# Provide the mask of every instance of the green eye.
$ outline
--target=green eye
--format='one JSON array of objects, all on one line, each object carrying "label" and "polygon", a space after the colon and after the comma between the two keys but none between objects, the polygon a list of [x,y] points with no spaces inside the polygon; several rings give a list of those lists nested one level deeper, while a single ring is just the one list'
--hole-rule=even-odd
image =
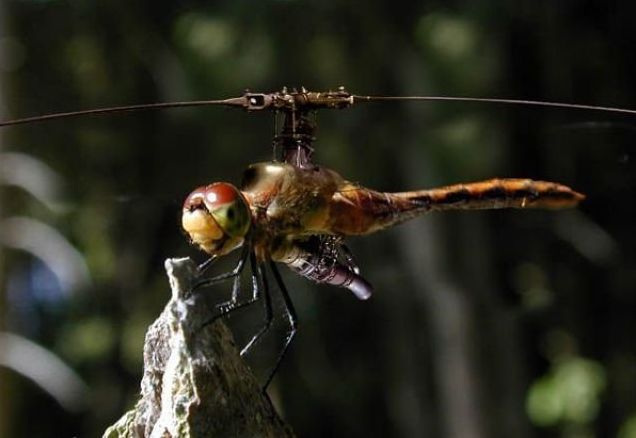
[{"label": "green eye", "polygon": [[243,237],[249,229],[250,223],[250,213],[248,207],[242,199],[237,199],[235,202],[220,206],[211,212],[215,220],[223,230],[227,234],[232,237]]}]

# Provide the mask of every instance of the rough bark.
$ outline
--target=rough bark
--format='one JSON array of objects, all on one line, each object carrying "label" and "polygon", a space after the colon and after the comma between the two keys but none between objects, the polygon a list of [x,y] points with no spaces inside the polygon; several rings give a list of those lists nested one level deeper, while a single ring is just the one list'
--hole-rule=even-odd
[{"label": "rough bark", "polygon": [[141,398],[135,407],[104,432],[104,438],[127,437],[294,437],[293,433],[277,414],[252,373],[240,357],[231,334],[227,327],[220,320],[201,328],[210,317],[209,310],[197,294],[190,295],[191,286],[197,268],[191,259],[167,259],[166,267],[172,290],[172,297],[159,317],[147,331],[144,347],[144,373],[141,385]]}]

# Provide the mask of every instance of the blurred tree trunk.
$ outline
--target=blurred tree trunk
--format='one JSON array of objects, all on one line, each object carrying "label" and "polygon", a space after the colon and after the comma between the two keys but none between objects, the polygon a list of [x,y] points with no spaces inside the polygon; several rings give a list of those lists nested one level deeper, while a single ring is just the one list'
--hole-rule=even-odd
[{"label": "blurred tree trunk", "polygon": [[[421,220],[400,227],[402,249],[407,255],[403,258],[411,264],[410,271],[415,280],[419,312],[430,325],[430,331],[433,371],[433,393],[437,395],[437,410],[440,414],[439,437],[528,437],[528,424],[523,414],[524,395],[522,355],[516,345],[518,340],[515,315],[504,308],[497,295],[492,273],[493,256],[486,250],[492,246],[484,241],[486,229],[478,212],[470,217],[460,216],[457,224],[460,248],[456,252],[460,254],[457,265],[451,265],[445,247],[451,244],[444,239],[444,228],[439,216],[433,214]],[[422,150],[404,148],[402,167],[409,187],[415,186],[407,180],[416,180],[415,174],[431,175],[436,173],[427,170]],[[466,290],[453,279],[455,275],[459,278],[470,279],[470,289]]]},{"label": "blurred tree trunk", "polygon": [[[437,216],[432,215],[423,220],[407,224],[400,229],[402,238],[401,243],[415,281],[415,289],[419,303],[418,311],[430,324],[434,386],[433,390],[437,397],[438,412],[440,413],[439,435],[448,438],[478,438],[487,436],[484,432],[484,413],[481,408],[477,371],[473,366],[472,348],[474,328],[471,316],[471,307],[463,292],[448,276],[451,271],[445,264],[444,244]],[[413,153],[414,149],[405,146],[402,152],[405,181],[415,180],[414,175],[421,173],[429,175],[433,172],[426,172],[420,151],[416,158]]]},{"label": "blurred tree trunk", "polygon": [[459,240],[462,244],[460,265],[461,277],[470,279],[470,293],[475,303],[473,310],[474,317],[475,351],[479,357],[473,358],[473,362],[479,365],[481,387],[483,392],[482,405],[488,414],[487,435],[491,437],[511,437],[523,438],[530,436],[529,424],[524,414],[526,373],[523,361],[524,355],[520,348],[518,307],[505,305],[498,291],[498,285],[495,279],[493,264],[494,258],[490,251],[493,247],[484,214],[474,214],[469,216],[461,215],[459,223]]},{"label": "blurred tree trunk", "polygon": [[402,244],[404,252],[408,254],[406,258],[411,264],[411,272],[415,279],[422,319],[427,319],[431,328],[431,343],[434,383],[434,390],[437,396],[438,411],[441,415],[440,422],[441,436],[448,438],[484,438],[483,423],[476,370],[472,366],[471,348],[473,328],[471,317],[471,309],[461,290],[446,277],[440,248],[439,229],[434,218],[429,218],[414,225],[408,224],[402,228]]}]

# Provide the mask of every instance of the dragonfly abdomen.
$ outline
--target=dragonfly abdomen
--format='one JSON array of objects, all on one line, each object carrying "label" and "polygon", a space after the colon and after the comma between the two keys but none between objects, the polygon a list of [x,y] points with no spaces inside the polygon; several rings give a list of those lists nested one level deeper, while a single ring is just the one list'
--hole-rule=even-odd
[{"label": "dragonfly abdomen", "polygon": [[584,199],[583,195],[562,184],[528,179],[494,179],[480,182],[453,185],[434,189],[395,194],[426,206],[431,210],[478,209],[524,208],[539,208],[556,209],[573,207]]},{"label": "dragonfly abdomen", "polygon": [[330,224],[333,232],[346,235],[355,234],[366,234],[395,225],[430,211],[481,209],[520,208],[544,208],[553,209],[573,207],[584,199],[583,195],[564,185],[549,182],[526,179],[494,179],[480,182],[460,184],[425,190],[395,193],[383,193],[360,187],[351,187],[336,193],[330,211]]}]

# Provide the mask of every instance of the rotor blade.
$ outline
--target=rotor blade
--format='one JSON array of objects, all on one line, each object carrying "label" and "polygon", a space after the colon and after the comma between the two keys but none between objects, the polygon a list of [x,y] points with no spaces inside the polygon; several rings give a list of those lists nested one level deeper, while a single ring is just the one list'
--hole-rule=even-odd
[{"label": "rotor blade", "polygon": [[141,104],[84,110],[49,114],[4,121],[0,121],[0,127],[7,126],[40,122],[58,119],[69,118],[90,115],[102,115],[127,112],[141,111],[155,109],[163,109],[218,105],[224,106],[248,108],[249,104],[245,95],[241,97],[218,100],[211,100],[176,102],[159,103]]},{"label": "rotor blade", "polygon": [[[101,115],[157,109],[163,109],[219,105],[217,106],[239,107],[249,111],[254,111],[275,108],[285,108],[286,101],[279,102],[280,93],[266,94],[245,92],[244,96],[219,100],[210,100],[141,104],[103,108],[48,114],[5,121],[0,121],[0,127],[91,115]],[[448,96],[364,96],[352,95],[347,97],[355,102],[410,101],[440,101],[473,102],[537,106],[609,112],[614,113],[636,115],[636,110],[614,107],[544,101],[495,98],[483,98]]]},{"label": "rotor blade", "polygon": [[480,98],[466,97],[444,96],[363,96],[353,95],[354,102],[406,101],[444,101],[467,102],[477,102],[502,104],[523,105],[583,110],[599,111],[615,113],[636,115],[636,110],[613,107],[600,106],[559,102],[541,101],[516,99],[494,98]]}]

